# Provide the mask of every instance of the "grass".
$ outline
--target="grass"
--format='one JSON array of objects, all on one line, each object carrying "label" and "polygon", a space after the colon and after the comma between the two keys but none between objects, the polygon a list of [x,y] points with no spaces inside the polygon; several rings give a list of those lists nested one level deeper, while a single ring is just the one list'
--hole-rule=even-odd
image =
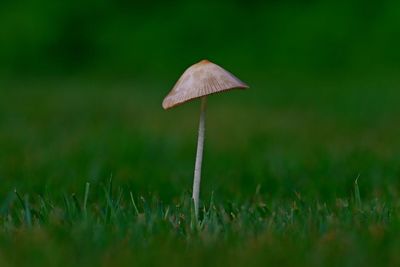
[{"label": "grass", "polygon": [[39,265],[82,266],[89,264],[111,266],[146,265],[161,264],[167,261],[173,265],[182,265],[190,262],[195,266],[227,264],[237,266],[244,264],[257,265],[273,264],[327,266],[352,266],[356,265],[377,266],[387,265],[396,266],[400,261],[397,251],[399,244],[400,216],[400,204],[386,203],[378,199],[361,202],[357,182],[355,184],[353,197],[339,199],[332,205],[317,201],[306,201],[300,194],[296,194],[292,200],[265,200],[258,190],[245,202],[233,202],[215,201],[213,197],[204,203],[199,222],[194,218],[190,195],[186,194],[173,203],[167,204],[155,197],[151,198],[135,197],[123,188],[112,189],[112,179],[108,184],[100,186],[97,190],[103,192],[96,197],[92,195],[87,184],[84,194],[65,195],[59,202],[38,195],[30,197],[21,195],[17,192],[9,197],[2,208],[1,226],[2,261],[17,266],[22,266],[34,262]]},{"label": "grass", "polygon": [[198,119],[198,106],[195,102],[167,113],[160,108],[164,85],[105,84],[75,83],[66,81],[44,84],[15,83],[2,86],[0,95],[0,266],[123,266],[142,265],[243,266],[287,265],[297,266],[398,266],[400,262],[398,252],[400,236],[400,205],[399,198],[400,152],[399,93],[393,85],[334,84],[330,86],[319,84],[278,85],[257,83],[248,92],[234,92],[209,99],[204,165],[201,195],[202,207],[199,222],[194,219],[190,196]]}]

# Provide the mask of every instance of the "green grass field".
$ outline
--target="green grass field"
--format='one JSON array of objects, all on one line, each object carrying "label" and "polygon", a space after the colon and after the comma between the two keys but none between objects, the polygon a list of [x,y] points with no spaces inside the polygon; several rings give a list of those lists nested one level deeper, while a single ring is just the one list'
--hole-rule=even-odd
[{"label": "green grass field", "polygon": [[247,91],[235,91],[210,97],[208,102],[206,138],[201,193],[202,208],[199,222],[194,219],[190,199],[196,146],[199,103],[194,102],[170,111],[161,110],[161,102],[172,84],[93,82],[86,81],[12,82],[0,85],[0,266],[149,266],[153,265],[186,266],[400,266],[400,112],[398,83],[392,80],[370,82],[340,81],[266,83],[261,80],[249,81],[251,88]]}]

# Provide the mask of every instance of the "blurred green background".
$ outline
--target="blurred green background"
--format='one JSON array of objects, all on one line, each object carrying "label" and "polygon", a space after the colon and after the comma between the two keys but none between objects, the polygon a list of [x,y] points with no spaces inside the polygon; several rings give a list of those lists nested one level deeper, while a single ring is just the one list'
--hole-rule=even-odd
[{"label": "blurred green background", "polygon": [[97,76],[151,79],[157,81],[174,77],[188,65],[205,58],[218,62],[248,77],[281,78],[289,75],[313,77],[324,75],[338,78],[368,75],[395,75],[399,71],[400,51],[400,2],[395,0],[368,2],[359,0],[343,1],[246,1],[242,0],[202,1],[137,1],[119,0],[115,1],[97,0],[78,1],[22,0],[18,1],[2,0],[0,4],[0,71],[5,76],[31,75],[54,76],[91,74]]},{"label": "blurred green background", "polygon": [[221,65],[249,84],[252,89],[211,97],[209,105],[203,193],[206,197],[215,189],[221,196],[248,197],[260,184],[269,195],[288,197],[298,190],[311,197],[334,200],[336,196],[347,195],[355,178],[360,175],[364,183],[363,193],[373,196],[398,196],[399,140],[400,2],[393,0],[375,2],[353,1],[218,1],[95,1],[3,0],[0,5],[0,72],[1,80],[0,103],[0,177],[4,185],[0,190],[5,193],[16,187],[36,192],[78,191],[86,180],[94,182],[107,180],[112,174],[123,185],[129,185],[138,193],[153,192],[168,200],[191,188],[198,119],[198,105],[192,103],[168,112],[161,110],[161,102],[185,68],[205,58]]}]

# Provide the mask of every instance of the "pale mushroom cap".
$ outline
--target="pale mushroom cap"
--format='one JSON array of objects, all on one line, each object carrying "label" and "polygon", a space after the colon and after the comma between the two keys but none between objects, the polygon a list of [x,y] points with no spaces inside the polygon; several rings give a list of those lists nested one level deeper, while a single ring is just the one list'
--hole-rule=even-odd
[{"label": "pale mushroom cap", "polygon": [[173,88],[164,99],[162,105],[163,109],[168,109],[194,99],[211,94],[236,88],[239,89],[243,89],[248,88],[248,85],[241,81],[232,74],[225,70],[221,67],[207,60],[203,60],[191,66],[184,72]]}]

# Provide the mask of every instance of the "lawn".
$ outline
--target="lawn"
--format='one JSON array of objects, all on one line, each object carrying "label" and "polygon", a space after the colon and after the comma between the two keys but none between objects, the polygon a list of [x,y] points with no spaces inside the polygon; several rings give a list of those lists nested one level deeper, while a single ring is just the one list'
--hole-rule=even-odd
[{"label": "lawn", "polygon": [[73,80],[50,80],[46,82],[7,82],[0,86],[0,266],[144,266],[159,265],[182,266],[400,266],[400,228],[400,112],[398,83],[389,79],[382,81],[307,81],[303,80],[266,83],[263,77],[249,82],[251,89],[244,91],[234,91],[210,97],[208,101],[206,138],[201,193],[201,211],[199,221],[195,220],[190,199],[196,146],[199,103],[193,102],[169,111],[162,110],[161,101],[171,87],[171,81],[164,83],[106,82]]}]

